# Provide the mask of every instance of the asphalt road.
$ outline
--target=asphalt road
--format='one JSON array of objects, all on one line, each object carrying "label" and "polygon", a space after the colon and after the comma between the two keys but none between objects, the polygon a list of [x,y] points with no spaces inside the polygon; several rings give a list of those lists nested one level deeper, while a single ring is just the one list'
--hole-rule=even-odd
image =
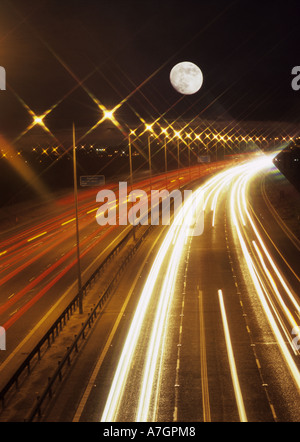
[{"label": "asphalt road", "polygon": [[[3,232],[0,236],[0,324],[6,331],[6,351],[0,351],[0,390],[59,315],[78,292],[74,198],[71,193],[59,197],[50,203],[39,208],[32,207],[32,214],[29,206],[22,217],[23,223]],[[79,190],[79,214],[80,260],[83,284],[109,253],[129,230],[131,226],[99,226],[95,217],[100,206],[96,201],[96,195],[99,189],[90,188]],[[152,177],[151,184],[148,178],[134,182],[134,188],[148,191],[152,188],[161,188],[176,189],[190,180],[210,172],[216,167],[224,167],[221,162],[219,165],[210,165],[198,166],[191,169],[191,176],[189,170],[171,171],[166,175]],[[118,197],[118,183],[105,184],[105,189],[113,189]],[[118,210],[118,198],[114,207]]]},{"label": "asphalt road", "polygon": [[180,422],[299,421],[300,402],[299,395],[299,350],[293,344],[293,327],[299,323],[299,252],[275,220],[263,195],[261,181],[264,173],[270,169],[270,161],[258,158],[254,162],[226,170],[205,182],[204,196],[205,206],[204,232],[197,236],[186,236],[186,227],[156,228],[130,265],[117,290],[94,329],[86,346],[60,391],[43,416],[43,421],[85,421],[128,422],[135,421]]}]

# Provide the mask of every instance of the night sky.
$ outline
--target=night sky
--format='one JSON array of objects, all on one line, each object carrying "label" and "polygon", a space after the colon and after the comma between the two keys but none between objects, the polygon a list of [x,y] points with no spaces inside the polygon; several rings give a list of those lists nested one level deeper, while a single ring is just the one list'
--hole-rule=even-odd
[{"label": "night sky", "polygon": [[[291,86],[293,67],[299,65],[300,32],[299,27],[300,1],[287,1],[142,0],[59,0],[32,0],[12,1],[0,0],[0,65],[6,69],[7,91],[0,92],[0,132],[12,141],[32,122],[24,103],[37,115],[58,104],[45,120],[52,132],[71,127],[72,121],[83,127],[92,127],[102,115],[89,93],[94,95],[106,108],[111,109],[138,87],[142,85],[117,111],[116,118],[129,124],[136,119],[136,113],[148,122],[165,113],[166,118],[192,118],[199,114],[202,118],[299,122],[300,112],[300,91],[294,91]],[[169,79],[170,70],[178,61],[190,61],[198,65],[203,72],[204,82],[199,92],[191,96],[182,96],[172,88]]]}]

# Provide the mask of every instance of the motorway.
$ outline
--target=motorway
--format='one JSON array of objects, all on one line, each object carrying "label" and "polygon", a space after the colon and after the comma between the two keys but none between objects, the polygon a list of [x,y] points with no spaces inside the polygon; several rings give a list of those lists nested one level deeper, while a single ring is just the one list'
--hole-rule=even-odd
[{"label": "motorway", "polygon": [[[300,404],[299,393],[300,388],[298,323],[300,319],[299,249],[289,232],[283,230],[271,211],[264,190],[264,176],[272,170],[271,157],[260,155],[239,164],[221,165],[219,171],[193,184],[193,193],[175,215],[171,226],[155,226],[133,258],[80,353],[63,384],[42,415],[42,421],[163,422],[250,422],[299,421]],[[8,284],[7,277],[19,268],[21,273],[31,263],[28,250],[42,267],[36,267],[39,275],[44,275],[43,251],[54,248],[56,257],[71,249],[75,255],[74,242],[74,232],[64,228],[74,221],[69,212],[33,229],[2,242],[3,257],[3,284]],[[24,335],[33,327],[25,316],[30,312],[35,324],[43,320],[71,283],[76,286],[76,271],[68,276],[65,287],[54,285],[64,270],[54,265],[54,278],[46,283],[37,276],[24,288],[19,278],[10,289],[18,294],[2,300],[1,313],[7,315],[4,324],[15,331],[14,348],[7,354],[19,354],[17,338],[21,329]],[[86,244],[81,253],[89,258],[85,264],[85,269],[100,256],[96,246],[101,242],[101,251],[105,250],[126,228],[99,227],[99,233],[86,231]],[[82,236],[85,228],[93,222],[87,217],[95,211],[95,201],[86,201],[81,207]],[[176,188],[182,176],[182,185],[190,179],[183,173],[177,176],[173,174],[168,182]],[[38,292],[30,293],[30,284],[37,280],[41,285]],[[61,237],[67,240],[62,252],[57,243]],[[71,269],[72,257],[63,269]],[[158,177],[157,184],[161,187],[164,177]],[[149,190],[149,181],[144,181],[144,188]],[[23,260],[17,261],[24,247]],[[54,234],[61,228],[61,235]],[[93,249],[95,255],[87,255]]]},{"label": "motorway", "polygon": [[[0,234],[0,324],[6,331],[6,351],[0,351],[0,391],[28,354],[78,292],[74,197],[71,193],[58,197],[51,205],[42,206],[31,216],[30,205],[23,217],[27,221]],[[96,221],[100,204],[96,202],[97,188],[88,188],[79,190],[78,213],[80,244],[80,259],[82,282],[86,281],[93,272],[130,229],[130,226],[116,225],[101,226]],[[166,175],[152,177],[151,183],[148,178],[134,182],[133,188],[147,191],[151,188],[166,187],[170,190],[180,187],[190,180],[196,179],[202,174],[209,173],[212,166],[205,166],[177,171],[171,171]],[[118,183],[108,183],[104,188],[116,191],[116,200],[113,205],[118,208]],[[219,167],[223,167],[221,162]]]},{"label": "motorway", "polygon": [[[42,416],[43,421],[101,422],[254,422],[299,421],[300,403],[299,343],[298,328],[300,317],[299,292],[299,249],[289,233],[283,230],[270,211],[263,189],[264,176],[272,170],[271,158],[263,155],[218,172],[194,188],[193,196],[184,204],[184,224],[179,210],[170,228],[156,227],[132,261],[120,282],[116,293],[109,302],[63,386]],[[196,234],[197,218],[204,216],[204,230]],[[196,211],[198,202],[204,210]]]}]

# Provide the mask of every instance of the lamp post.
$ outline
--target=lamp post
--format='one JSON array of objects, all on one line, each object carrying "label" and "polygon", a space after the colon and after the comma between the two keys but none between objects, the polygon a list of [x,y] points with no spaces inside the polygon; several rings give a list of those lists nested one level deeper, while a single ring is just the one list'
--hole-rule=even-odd
[{"label": "lamp post", "polygon": [[[133,190],[133,179],[132,162],[132,152],[131,139],[130,135],[135,135],[135,131],[131,130],[129,133],[128,138],[129,156],[130,175],[130,179],[131,191]],[[135,231],[135,227],[133,224],[133,236],[134,242],[136,238]],[[132,207],[132,204],[131,205]]]},{"label": "lamp post", "polygon": [[188,151],[188,156],[189,172],[189,176],[191,182],[191,171],[190,156],[190,145],[191,135],[189,132],[187,135],[188,143],[187,141]]},{"label": "lamp post", "polygon": [[151,134],[148,134],[148,151],[149,167],[149,171],[150,187],[150,192],[151,194],[152,186],[152,172],[151,155]]},{"label": "lamp post", "polygon": [[180,131],[175,131],[175,135],[177,138],[177,166],[178,182],[178,187],[179,185],[179,154],[180,156],[179,151],[180,153],[179,148],[180,148],[179,141],[181,137],[180,135]]},{"label": "lamp post", "polygon": [[179,150],[180,146],[179,145],[179,137],[177,140],[177,164],[178,180],[178,185],[180,188],[179,175]]},{"label": "lamp post", "polygon": [[152,172],[151,155],[151,133],[153,132],[152,125],[154,124],[146,124],[146,129],[148,132],[148,153],[149,171],[150,191],[150,195],[151,197],[152,185]]},{"label": "lamp post", "polygon": [[225,138],[224,136],[220,136],[221,140],[222,140],[223,148],[223,159],[225,162],[225,155],[226,149],[225,142]]},{"label": "lamp post", "polygon": [[82,290],[81,270],[80,259],[79,233],[78,212],[78,203],[77,180],[77,168],[76,155],[75,132],[75,126],[73,122],[73,163],[74,185],[74,197],[75,203],[76,225],[76,239],[77,261],[78,284],[79,296],[79,313],[81,314],[83,313]]},{"label": "lamp post", "polygon": [[200,157],[199,153],[200,154],[199,150],[200,140],[199,142],[200,138],[200,134],[196,134],[195,137],[198,141],[198,144],[196,144],[196,148],[198,147],[197,151],[197,155],[198,171],[198,175],[200,178],[201,174],[201,170]]},{"label": "lamp post", "polygon": [[[74,185],[75,212],[76,214],[76,238],[77,260],[78,283],[79,297],[79,313],[83,314],[83,301],[82,284],[81,273],[80,256],[79,233],[78,210],[78,203],[77,180],[77,167],[76,154],[75,131],[75,125],[73,122],[73,163]],[[100,108],[104,114],[97,124],[98,125],[108,118],[111,121],[115,124],[117,123],[114,117],[115,108],[112,110],[108,110],[102,106]],[[46,114],[35,118],[36,125],[37,124],[43,125],[43,120]]]},{"label": "lamp post", "polygon": [[167,135],[168,137],[167,129],[163,128],[162,127],[162,132],[164,135],[164,156],[165,166],[165,170],[166,186],[168,190],[168,181],[167,174],[168,170],[167,159]]}]

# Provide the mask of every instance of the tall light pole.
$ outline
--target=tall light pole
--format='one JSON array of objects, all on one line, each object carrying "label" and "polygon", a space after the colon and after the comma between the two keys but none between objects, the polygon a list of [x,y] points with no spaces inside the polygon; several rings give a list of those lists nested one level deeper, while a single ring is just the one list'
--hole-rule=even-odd
[{"label": "tall light pole", "polygon": [[165,170],[166,186],[168,190],[168,181],[167,174],[168,170],[167,159],[167,137],[168,135],[167,130],[166,128],[162,128],[162,132],[164,135],[164,156],[165,166]]},{"label": "tall light pole", "polygon": [[76,155],[75,132],[75,126],[73,122],[73,162],[74,184],[74,197],[75,203],[76,225],[76,239],[77,261],[78,284],[79,296],[79,313],[81,314],[83,313],[82,286],[81,274],[80,257],[79,233],[78,212],[78,203],[77,180],[77,166]]},{"label": "tall light pole", "polygon": [[180,148],[179,141],[181,137],[180,132],[181,131],[175,131],[175,135],[177,139],[177,164],[178,180],[178,187],[179,185],[179,156]]},{"label": "tall light pole", "polygon": [[[130,179],[131,191],[133,190],[133,179],[132,162],[132,154],[131,139],[130,135],[135,135],[135,131],[131,130],[129,133],[128,138],[129,156],[130,175]],[[133,224],[133,237],[134,241],[136,239],[135,232],[135,227]],[[132,207],[132,204],[131,205]]]},{"label": "tall light pole", "polygon": [[179,151],[180,147],[179,142],[179,137],[177,140],[177,164],[178,180],[178,186],[180,185],[179,180],[179,154],[180,156]]},{"label": "tall light pole", "polygon": [[151,134],[148,134],[148,153],[149,167],[149,171],[150,187],[150,193],[152,189],[152,172],[151,155]]},{"label": "tall light pole", "polygon": [[188,140],[187,144],[188,148],[188,156],[189,172],[189,177],[191,182],[191,171],[190,156],[190,147],[191,133],[187,133],[187,135],[186,135]]},{"label": "tall light pole", "polygon": [[200,156],[199,154],[200,134],[196,134],[196,138],[198,141],[198,145],[195,146],[198,147],[197,151],[197,155],[198,171],[198,175],[200,178],[201,172]]},{"label": "tall light pole", "polygon": [[150,189],[150,195],[151,197],[152,185],[152,173],[151,154],[151,133],[153,133],[153,128],[152,130],[153,123],[151,124],[146,124],[146,129],[148,132],[148,153],[149,171]]}]

